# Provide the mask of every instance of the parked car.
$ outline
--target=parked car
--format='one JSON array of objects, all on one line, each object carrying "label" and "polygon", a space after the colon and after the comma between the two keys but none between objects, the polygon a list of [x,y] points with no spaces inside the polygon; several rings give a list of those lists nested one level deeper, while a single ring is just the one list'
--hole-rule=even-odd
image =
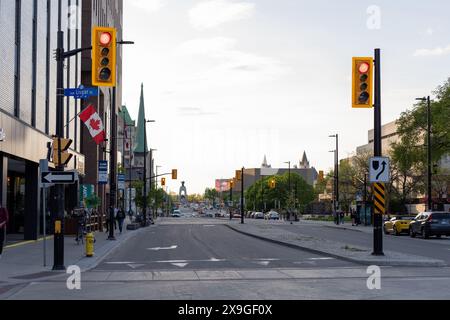
[{"label": "parked car", "polygon": [[410,224],[410,236],[414,239],[417,235],[421,235],[423,239],[428,239],[432,236],[436,236],[439,238],[442,236],[450,237],[450,213],[442,212],[426,212],[418,215]]},{"label": "parked car", "polygon": [[264,213],[260,212],[256,212],[254,216],[254,219],[264,219],[265,217],[264,218]]},{"label": "parked car", "polygon": [[409,234],[410,227],[410,223],[414,220],[414,217],[408,216],[397,216],[399,217],[394,217],[388,221],[387,220],[384,224],[384,233],[387,234],[393,234],[397,236],[398,236],[402,233],[406,233]]},{"label": "parked car", "polygon": [[280,216],[279,213],[275,212],[276,211],[271,211],[266,215],[266,219],[269,220],[280,220]]}]

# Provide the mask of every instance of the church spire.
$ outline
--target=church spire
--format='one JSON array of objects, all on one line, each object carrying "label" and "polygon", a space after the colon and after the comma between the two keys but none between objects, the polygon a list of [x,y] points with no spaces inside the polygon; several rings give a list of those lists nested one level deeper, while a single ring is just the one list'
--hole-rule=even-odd
[{"label": "church spire", "polygon": [[145,127],[146,125],[145,120],[146,122],[145,108],[144,97],[143,84],[141,84],[141,89],[140,104],[139,109],[138,122],[136,138],[136,147],[134,151],[134,152],[139,153],[143,153],[148,152],[148,148],[145,137]]},{"label": "church spire", "polygon": [[268,165],[268,163],[267,158],[265,154],[263,162],[261,166],[263,168],[269,168],[272,166]]},{"label": "church spire", "polygon": [[306,152],[306,150],[303,155],[302,159],[300,163],[300,168],[303,169],[310,169],[310,164],[307,157]]}]

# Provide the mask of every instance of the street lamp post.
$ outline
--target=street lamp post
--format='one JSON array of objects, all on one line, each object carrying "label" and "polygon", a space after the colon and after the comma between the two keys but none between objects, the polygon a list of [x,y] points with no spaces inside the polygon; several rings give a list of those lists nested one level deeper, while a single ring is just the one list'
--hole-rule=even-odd
[{"label": "street lamp post", "polygon": [[[143,210],[143,226],[147,227],[147,205],[148,207],[147,200],[147,133],[146,126],[147,128],[147,123],[153,123],[157,121],[153,120],[148,120],[144,119],[144,180],[144,189]],[[152,155],[152,150],[150,150],[150,154]]]},{"label": "street lamp post", "polygon": [[[291,161],[289,161],[284,163],[287,164],[288,164],[289,167],[288,172],[288,176],[289,192],[289,199],[292,195],[291,180]],[[286,208],[288,209],[289,216],[288,214],[288,219],[291,220],[291,215],[290,208]]]},{"label": "street lamp post", "polygon": [[426,141],[427,147],[427,211],[433,211],[432,190],[432,166],[431,133],[432,126],[431,111],[431,100],[430,96],[422,98],[415,99],[423,102],[427,102],[427,143]]},{"label": "street lamp post", "polygon": [[337,216],[337,220],[339,224],[340,222],[340,218],[337,213],[339,209],[339,199],[340,201],[339,194],[339,135],[337,134],[336,135],[332,135],[328,136],[331,138],[335,138],[336,142],[335,157],[335,205],[335,213]]}]

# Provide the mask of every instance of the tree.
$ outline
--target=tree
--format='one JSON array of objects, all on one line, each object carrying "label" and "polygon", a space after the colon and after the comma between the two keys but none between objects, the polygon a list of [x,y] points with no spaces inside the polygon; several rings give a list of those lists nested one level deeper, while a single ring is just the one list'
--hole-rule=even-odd
[{"label": "tree", "polygon": [[[397,194],[402,204],[407,204],[411,198],[424,192],[426,184],[427,152],[426,140],[427,124],[427,102],[420,102],[414,106],[411,110],[405,111],[397,122],[400,141],[394,144],[392,148],[392,156],[393,164],[397,170],[397,175],[395,183],[397,184]],[[442,86],[438,87],[434,93],[436,97],[431,106],[432,122],[431,150],[433,163],[437,163],[444,156],[449,154],[450,146],[450,103],[450,79]],[[443,179],[435,175],[432,185],[436,186],[436,179]]]}]

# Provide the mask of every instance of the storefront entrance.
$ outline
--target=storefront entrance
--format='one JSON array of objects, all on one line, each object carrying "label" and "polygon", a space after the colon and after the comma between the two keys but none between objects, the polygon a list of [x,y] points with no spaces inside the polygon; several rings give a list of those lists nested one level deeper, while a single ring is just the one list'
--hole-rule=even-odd
[{"label": "storefront entrance", "polygon": [[25,230],[25,201],[26,193],[25,164],[26,163],[10,159],[9,158],[8,163],[7,192],[7,206],[10,216],[10,222],[7,230],[9,234],[24,234]]}]

